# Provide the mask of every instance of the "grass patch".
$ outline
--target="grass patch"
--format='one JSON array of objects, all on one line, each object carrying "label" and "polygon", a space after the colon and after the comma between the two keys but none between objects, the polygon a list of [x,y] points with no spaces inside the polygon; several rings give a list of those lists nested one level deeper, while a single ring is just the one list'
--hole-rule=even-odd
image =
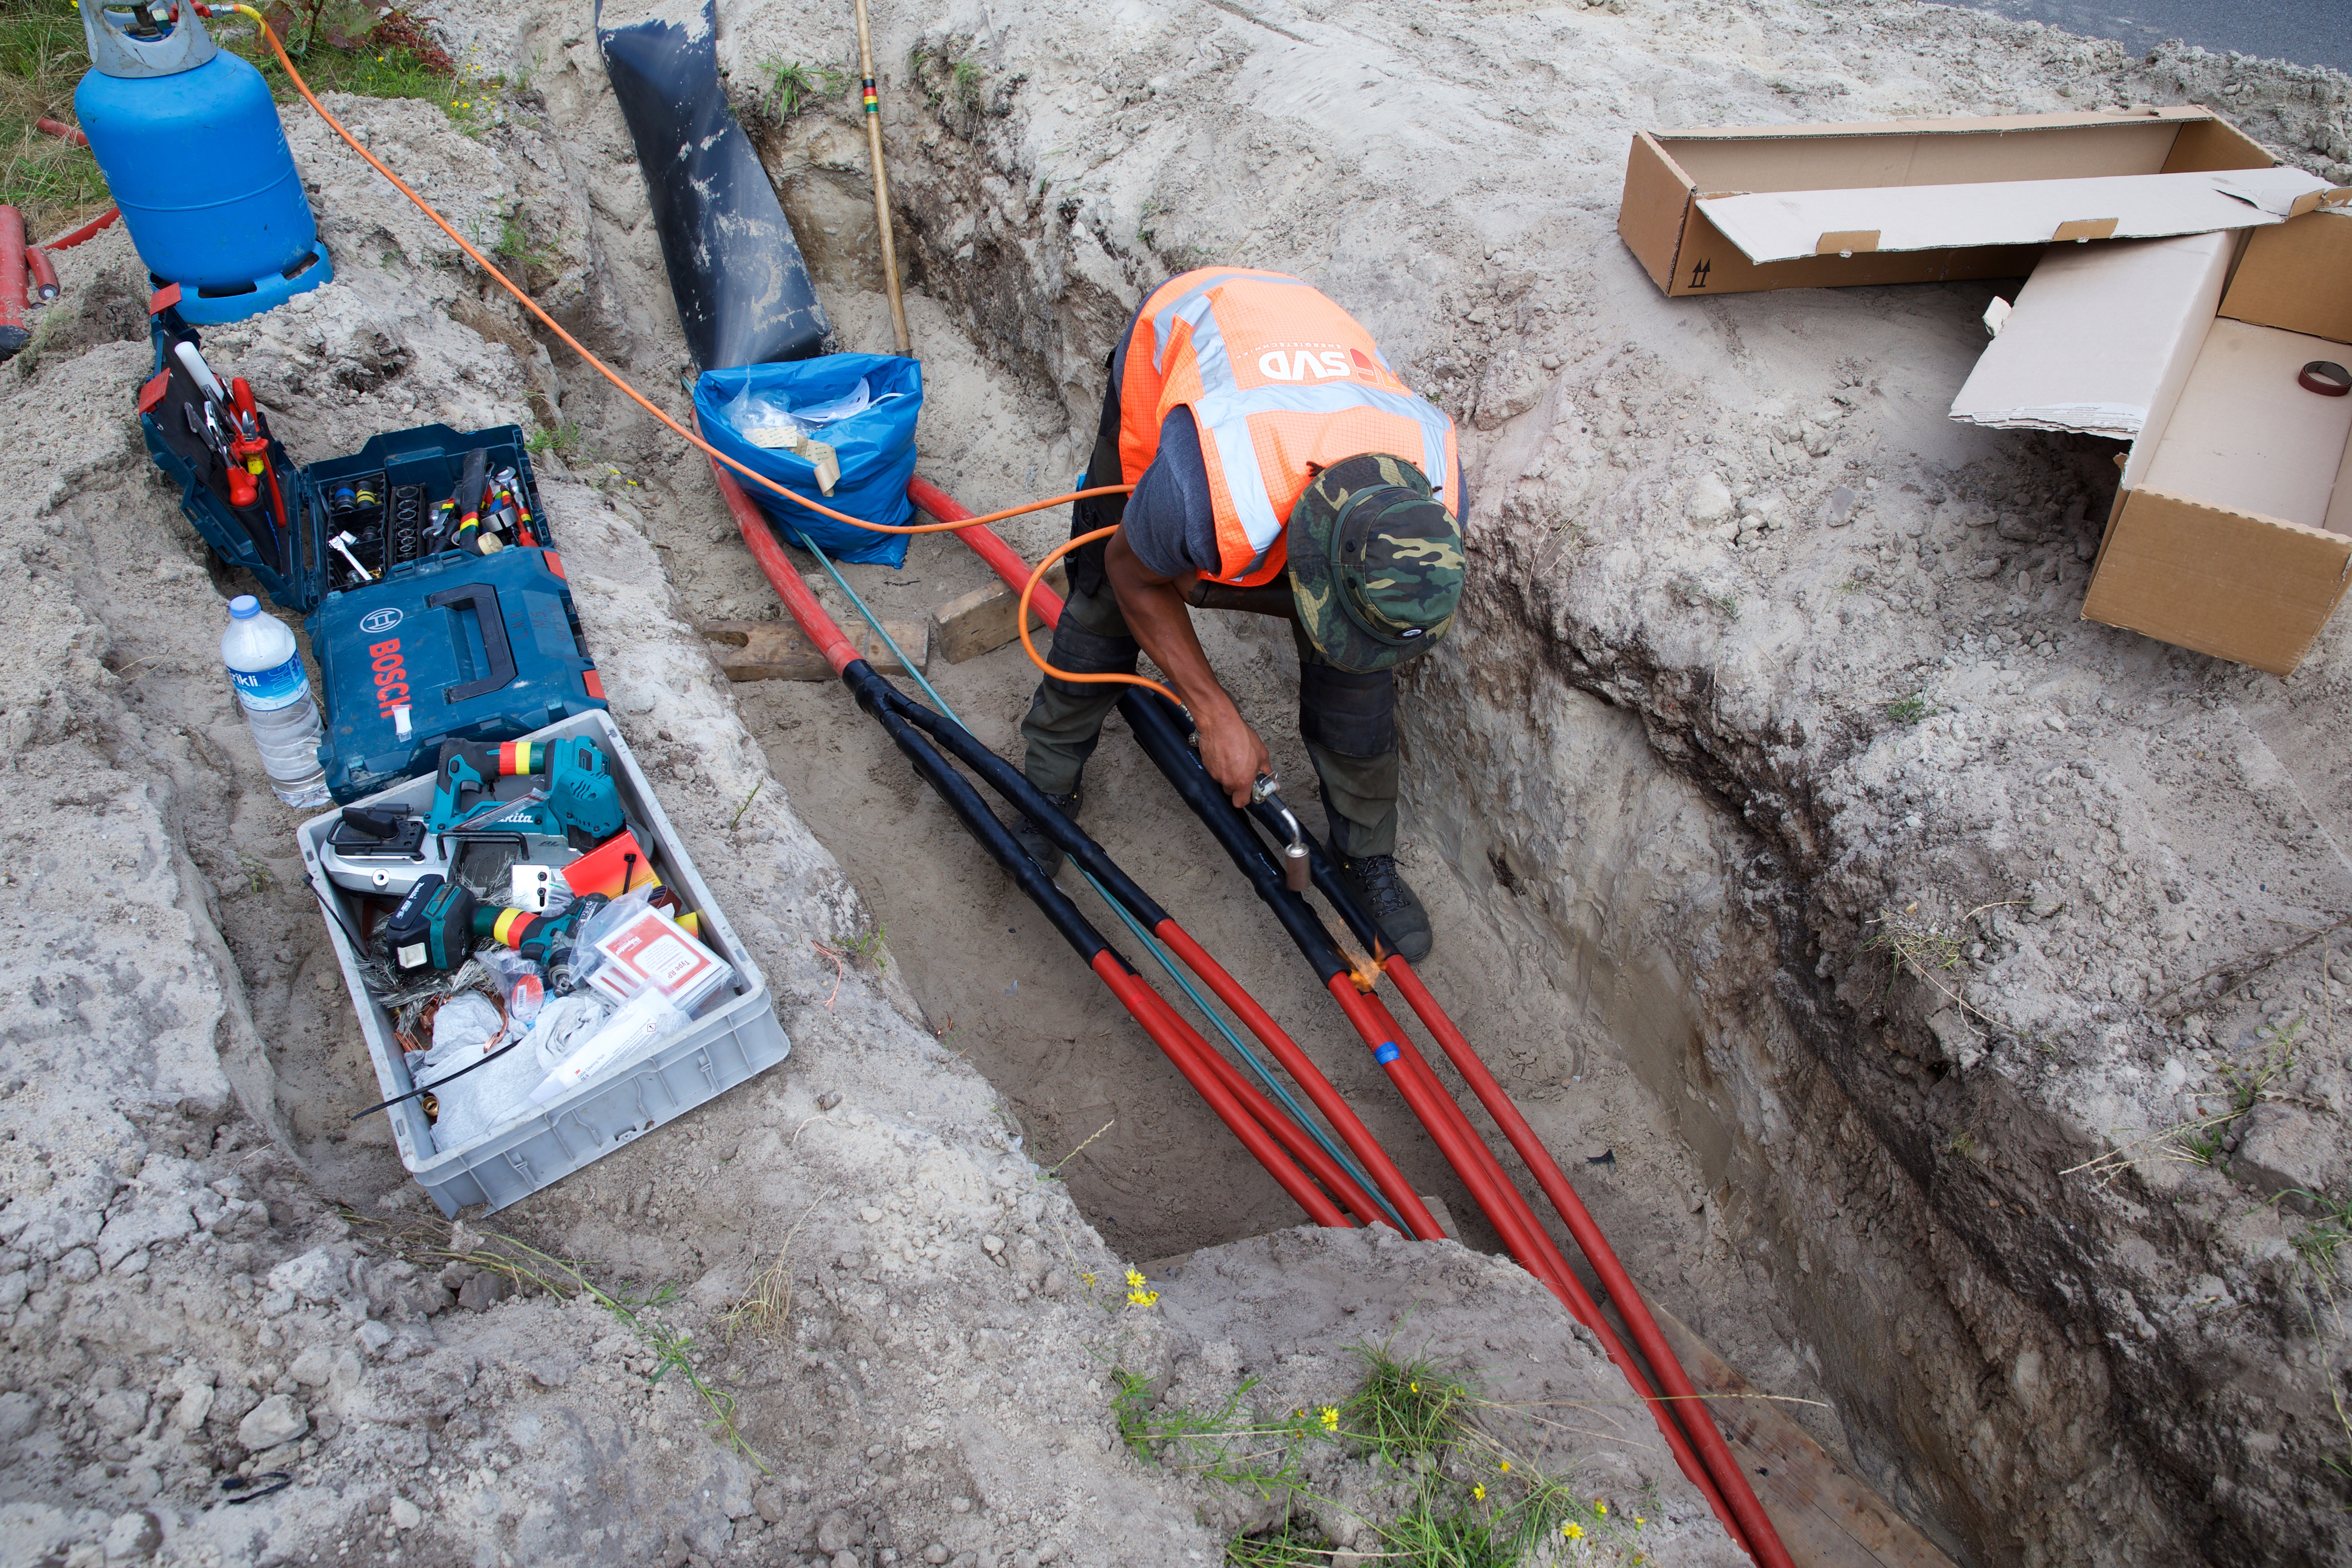
[{"label": "grass patch", "polygon": [[1286,1417],[1269,1420],[1247,1407],[1255,1381],[1245,1382],[1215,1410],[1154,1405],[1147,1378],[1118,1371],[1112,1404],[1121,1435],[1136,1456],[1150,1464],[1182,1468],[1217,1485],[1249,1488],[1259,1500],[1282,1505],[1280,1522],[1228,1542],[1224,1562],[1241,1568],[1296,1568],[1329,1562],[1334,1549],[1315,1526],[1312,1450],[1328,1444],[1385,1472],[1383,1494],[1395,1499],[1391,1517],[1371,1523],[1380,1542],[1374,1557],[1409,1568],[1502,1568],[1538,1561],[1583,1561],[1580,1549],[1605,1540],[1622,1546],[1647,1524],[1638,1507],[1629,1517],[1514,1455],[1490,1419],[1506,1411],[1479,1396],[1466,1379],[1426,1357],[1402,1358],[1384,1342],[1356,1348],[1364,1375],[1339,1405],[1294,1409]]},{"label": "grass patch", "polygon": [[593,1284],[579,1263],[545,1254],[510,1237],[482,1232],[499,1246],[459,1250],[441,1249],[443,1255],[565,1300],[584,1296],[635,1334],[652,1354],[654,1368],[646,1376],[651,1384],[674,1373],[701,1399],[709,1415],[702,1424],[714,1438],[767,1474],[770,1469],[743,1436],[738,1425],[736,1398],[705,1376],[693,1359],[691,1335],[668,1321],[662,1311],[679,1298],[676,1284],[665,1282],[638,1294]]},{"label": "grass patch", "polygon": [[797,61],[771,61],[759,68],[770,84],[763,107],[780,122],[790,121],[821,100],[841,96],[852,80],[847,70],[833,66],[811,67]]},{"label": "grass patch", "polygon": [[1888,720],[1894,723],[1906,725],[1916,723],[1931,713],[1931,706],[1924,692],[1885,703],[1884,710]]},{"label": "grass patch", "polygon": [[583,450],[583,430],[577,423],[566,420],[552,426],[541,426],[533,431],[527,440],[527,447],[533,455],[552,452],[568,460],[580,456]]},{"label": "grass patch", "polygon": [[[0,201],[23,211],[29,237],[41,240],[103,210],[110,199],[92,153],[37,130],[40,117],[74,124],[73,92],[89,66],[79,15],[58,0],[0,0]],[[315,91],[433,101],[463,128],[471,128],[506,84],[497,77],[467,79],[433,39],[422,18],[404,9],[379,17],[348,0],[305,0],[299,14],[280,5],[270,13],[290,56]],[[248,19],[229,12],[205,24],[216,41],[259,69],[275,100],[283,104],[299,97],[274,53]]]},{"label": "grass patch", "polygon": [[103,210],[110,198],[91,153],[37,130],[35,121],[43,117],[74,124],[73,90],[89,68],[86,43],[78,14],[54,0],[0,0],[0,204],[15,205],[23,213],[28,239],[39,241]]}]

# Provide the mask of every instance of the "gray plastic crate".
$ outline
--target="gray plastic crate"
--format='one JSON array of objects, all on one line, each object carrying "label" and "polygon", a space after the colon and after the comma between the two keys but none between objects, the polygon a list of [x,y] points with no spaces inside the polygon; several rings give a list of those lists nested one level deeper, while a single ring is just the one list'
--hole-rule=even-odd
[{"label": "gray plastic crate", "polygon": [[[590,734],[604,747],[618,777],[630,818],[650,837],[665,879],[700,917],[700,939],[735,969],[730,990],[687,1029],[464,1146],[441,1151],[418,1100],[408,1100],[387,1110],[403,1163],[446,1216],[477,1203],[492,1212],[539,1190],[784,1059],[791,1048],[758,967],[702,882],[628,748],[607,714],[595,710],[532,732],[532,741]],[[392,1035],[390,1016],[367,994],[348,934],[332,920],[328,926],[385,1098],[408,1093],[415,1086]],[[297,837],[312,881],[355,929],[360,925],[353,900],[326,879],[319,851],[340,815],[331,812],[302,824]],[[430,774],[370,797],[361,805],[397,805],[415,812],[430,805],[434,779]]]}]

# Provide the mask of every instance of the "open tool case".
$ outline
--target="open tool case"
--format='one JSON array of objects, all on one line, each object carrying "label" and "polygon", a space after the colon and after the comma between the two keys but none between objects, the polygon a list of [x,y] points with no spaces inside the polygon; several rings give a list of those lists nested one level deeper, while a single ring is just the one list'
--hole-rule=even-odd
[{"label": "open tool case", "polygon": [[[513,488],[530,521],[501,541],[505,545],[553,545],[521,429],[512,425],[464,434],[436,424],[375,436],[356,454],[297,468],[276,438],[268,438],[268,472],[259,479],[257,504],[239,508],[232,500],[228,458],[206,431],[207,398],[172,351],[180,341],[201,344],[198,334],[166,313],[154,319],[155,372],[140,391],[139,408],[145,444],[155,463],[182,487],[182,510],[223,561],[249,571],[277,605],[308,615],[330,594],[366,587],[366,580],[330,542],[351,534],[344,550],[378,580],[395,568],[453,553],[432,530],[436,504],[454,498],[469,452],[483,449],[488,473],[514,472]],[[269,437],[267,416],[258,416],[262,436]]]}]

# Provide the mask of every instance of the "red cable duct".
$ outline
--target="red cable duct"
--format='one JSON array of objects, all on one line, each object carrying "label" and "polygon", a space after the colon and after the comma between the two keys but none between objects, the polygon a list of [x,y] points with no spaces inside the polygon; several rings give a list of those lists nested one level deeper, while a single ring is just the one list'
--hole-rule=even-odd
[{"label": "red cable duct", "polygon": [[1107,949],[1096,956],[1091,966],[1218,1116],[1310,1218],[1327,1228],[1352,1228],[1326,1193],[1314,1185],[1283,1152],[1270,1134],[1231,1096],[1213,1072],[1201,1063],[1183,1037],[1191,1031],[1139,977],[1123,967],[1115,953]]},{"label": "red cable duct", "polygon": [[1359,1159],[1417,1240],[1443,1239],[1444,1232],[1374,1136],[1312,1061],[1264,1009],[1221,965],[1171,919],[1161,923],[1154,933],[1245,1023],[1255,1036],[1273,1052]]},{"label": "red cable duct", "polygon": [[78,128],[47,117],[37,117],[35,122],[37,129],[74,146],[89,147],[87,135]]},{"label": "red cable duct", "polygon": [[1330,989],[1369,1045],[1377,1040],[1394,1044],[1399,1056],[1395,1073],[1402,1091],[1411,1080],[1408,1100],[1473,1193],[1516,1259],[1553,1290],[1571,1314],[1598,1338],[1605,1352],[1645,1403],[1678,1468],[1702,1495],[1734,1542],[1755,1555],[1747,1532],[1725,1498],[1720,1479],[1692,1444],[1565,1259],[1414,1047],[1377,997],[1358,994],[1346,976],[1333,979]]},{"label": "red cable duct", "polygon": [[[1093,961],[1096,973],[1241,1142],[1317,1224],[1334,1228],[1353,1228],[1331,1200],[1287,1159],[1275,1139],[1210,1068],[1197,1059],[1193,1048],[1224,1065],[1141,979],[1124,969],[1108,948]],[[838,675],[860,657],[816,599],[776,541],[765,517],[726,468],[711,463],[723,498],[756,562],[798,625]],[[1355,1188],[1354,1198],[1377,1214],[1369,1198]],[[1334,1164],[1333,1175],[1346,1181]]]},{"label": "red cable duct", "polygon": [[1631,1336],[1679,1409],[1695,1443],[1715,1474],[1738,1478],[1737,1485],[1726,1485],[1726,1498],[1751,1542],[1764,1550],[1753,1552],[1767,1568],[1788,1568],[1789,1557],[1735,1458],[1731,1456],[1712,1418],[1606,1237],[1518,1109],[1405,960],[1392,956],[1386,972],[1528,1166],[1591,1265],[1610,1300],[1618,1306]]},{"label": "red cable duct", "polygon": [[26,297],[27,273],[26,235],[21,214],[14,205],[0,205],[0,347],[12,355],[28,342],[30,334],[26,323],[28,302]]},{"label": "red cable duct", "polygon": [[[1393,1040],[1401,1059],[1386,1066],[1400,1090],[1522,1267],[1554,1291],[1593,1332],[1650,1407],[1681,1469],[1704,1494],[1732,1538],[1768,1568],[1789,1568],[1790,1558],[1741,1470],[1609,1244],[1528,1125],[1406,962],[1391,957],[1387,966],[1406,999],[1506,1132],[1581,1247],[1675,1404],[1690,1405],[1696,1451],[1575,1276],[1535,1215],[1428,1066],[1376,999],[1360,1012],[1355,1004],[1364,1001],[1344,976],[1333,979],[1331,990],[1370,1046]],[[1019,590],[1029,579],[1027,563],[987,527],[981,526],[955,532],[1010,586]],[[908,490],[916,506],[944,522],[973,515],[935,486],[915,479]],[[1032,597],[1049,624],[1058,620],[1060,599],[1040,584]],[[1244,1015],[1244,1018],[1278,1056],[1281,1049]],[[1215,989],[1216,980],[1186,960]]]},{"label": "red cable duct", "polygon": [[1276,1109],[1252,1085],[1156,992],[1143,985],[1139,997],[1203,1069],[1210,1073],[1240,1107],[1301,1164],[1339,1206],[1355,1214],[1366,1224],[1390,1222],[1370,1196],[1323,1150],[1293,1121]]},{"label": "red cable duct", "polygon": [[[957,531],[955,536],[970,546],[1016,594],[1025,586],[1031,569],[1027,563],[987,526]],[[936,487],[919,479],[909,479],[908,496],[917,507],[942,522],[959,521],[974,516]],[[1032,596],[1033,606],[1048,626],[1057,624],[1064,604],[1063,597],[1041,582]]]},{"label": "red cable duct", "polygon": [[88,240],[117,221],[120,216],[119,207],[110,207],[106,212],[79,227],[40,244],[38,248],[45,251],[56,251],[73,247]]}]

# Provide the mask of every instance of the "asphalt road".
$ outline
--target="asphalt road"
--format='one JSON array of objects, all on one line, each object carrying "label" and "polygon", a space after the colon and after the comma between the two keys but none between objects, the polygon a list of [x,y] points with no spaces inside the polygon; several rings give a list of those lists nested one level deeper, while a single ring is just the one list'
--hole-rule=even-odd
[{"label": "asphalt road", "polygon": [[2111,38],[2142,50],[2168,38],[2178,38],[2214,52],[2240,51],[2247,55],[2330,67],[2352,75],[2352,0],[1944,0],[2084,35]]}]

